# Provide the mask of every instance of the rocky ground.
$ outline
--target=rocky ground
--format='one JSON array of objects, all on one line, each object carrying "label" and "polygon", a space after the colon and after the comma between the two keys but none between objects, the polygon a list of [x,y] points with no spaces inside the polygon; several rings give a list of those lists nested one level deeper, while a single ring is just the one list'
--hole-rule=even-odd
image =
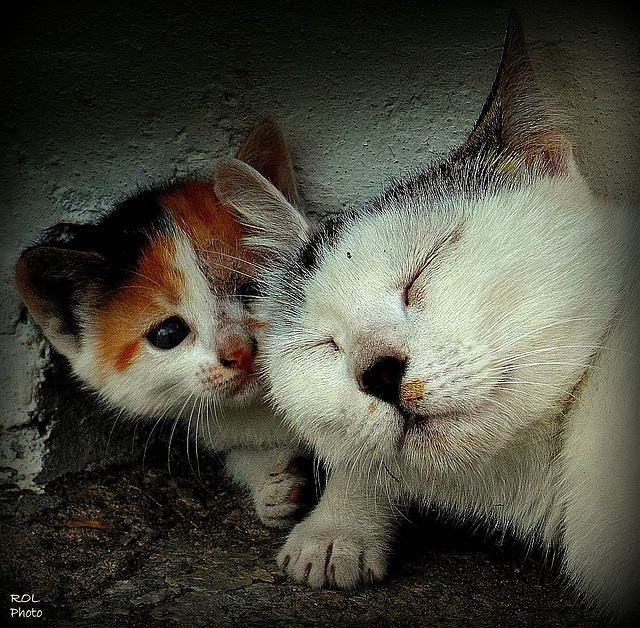
[{"label": "rocky ground", "polygon": [[[293,627],[322,625],[357,626],[570,626],[593,627],[606,625],[576,604],[573,594],[562,587],[555,570],[510,541],[487,539],[484,533],[461,530],[415,514],[402,530],[389,579],[380,586],[349,592],[315,591],[287,582],[273,560],[284,534],[264,528],[254,515],[247,497],[227,482],[216,463],[191,469],[178,452],[169,466],[165,455],[147,455],[144,462],[69,476],[51,483],[44,494],[8,491],[2,504],[0,565],[2,580],[1,617],[12,625],[129,627],[184,626],[248,626]],[[29,610],[40,616],[35,619],[24,618]]]}]

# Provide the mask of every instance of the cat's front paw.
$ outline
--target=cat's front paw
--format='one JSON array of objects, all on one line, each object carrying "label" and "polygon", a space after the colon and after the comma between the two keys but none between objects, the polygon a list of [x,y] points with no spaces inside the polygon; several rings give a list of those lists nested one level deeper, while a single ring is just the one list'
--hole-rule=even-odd
[{"label": "cat's front paw", "polygon": [[322,521],[315,521],[313,512],[308,518],[295,526],[277,557],[278,563],[284,573],[295,581],[316,588],[327,587],[332,588],[351,589],[363,584],[372,584],[381,580],[386,576],[388,547],[380,542],[375,534],[368,535],[366,529],[345,528],[322,525]]},{"label": "cat's front paw", "polygon": [[269,527],[282,528],[290,528],[295,524],[296,516],[309,505],[309,487],[311,475],[309,462],[302,458],[294,458],[285,463],[272,467],[267,474],[261,487],[254,491],[253,496],[256,512],[261,521]]}]

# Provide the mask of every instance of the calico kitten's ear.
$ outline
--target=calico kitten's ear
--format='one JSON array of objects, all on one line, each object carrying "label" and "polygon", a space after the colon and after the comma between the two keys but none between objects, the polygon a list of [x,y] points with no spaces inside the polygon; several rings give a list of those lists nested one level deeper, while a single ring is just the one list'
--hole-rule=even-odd
[{"label": "calico kitten's ear", "polygon": [[37,324],[41,327],[45,335],[59,352],[67,356],[75,354],[80,348],[80,305],[90,305],[106,263],[99,254],[61,248],[45,245],[37,245],[25,251],[18,260],[15,270],[16,283],[23,300]]},{"label": "calico kitten's ear", "polygon": [[237,159],[227,159],[218,164],[215,185],[216,194],[222,203],[233,208],[240,213],[242,222],[249,228],[253,235],[246,239],[248,244],[272,253],[280,254],[297,249],[310,227],[309,222],[297,209],[293,207],[276,187],[252,167]]},{"label": "calico kitten's ear", "polygon": [[294,205],[298,205],[298,193],[289,152],[279,129],[273,120],[265,119],[253,127],[237,152],[236,158],[250,165],[267,179]]},{"label": "calico kitten's ear", "polygon": [[568,173],[572,159],[569,144],[560,130],[558,122],[545,106],[528,54],[520,21],[515,13],[510,13],[509,20],[499,70],[492,89],[479,118],[469,138],[458,151],[459,156],[490,160],[489,165],[506,175],[524,173],[555,176]]}]

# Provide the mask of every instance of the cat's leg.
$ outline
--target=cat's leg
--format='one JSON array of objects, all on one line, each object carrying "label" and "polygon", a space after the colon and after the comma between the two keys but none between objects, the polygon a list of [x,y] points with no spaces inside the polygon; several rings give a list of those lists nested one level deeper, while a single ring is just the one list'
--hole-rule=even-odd
[{"label": "cat's leg", "polygon": [[319,503],[306,518],[295,526],[278,555],[278,563],[286,574],[296,581],[314,587],[352,588],[360,584],[377,582],[387,575],[387,558],[396,525],[396,509],[387,497],[375,495],[375,489],[366,478],[360,478],[347,471],[333,470],[329,476],[323,495]]},{"label": "cat's leg", "polygon": [[296,515],[305,504],[305,499],[309,491],[312,475],[310,461],[304,458],[300,452],[288,447],[278,448],[251,448],[234,449],[228,452],[226,458],[226,468],[233,479],[242,486],[249,489],[258,516],[266,526],[281,528],[291,528],[294,524]]}]

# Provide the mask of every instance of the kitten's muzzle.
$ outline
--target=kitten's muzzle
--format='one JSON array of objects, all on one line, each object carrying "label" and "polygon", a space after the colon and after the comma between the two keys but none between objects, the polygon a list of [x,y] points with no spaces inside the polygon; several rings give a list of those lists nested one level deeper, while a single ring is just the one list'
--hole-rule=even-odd
[{"label": "kitten's muzzle", "polygon": [[257,353],[257,342],[253,339],[247,339],[235,336],[231,336],[222,343],[219,349],[219,362],[223,367],[237,371],[242,374],[247,375],[252,375],[255,371],[254,359]]},{"label": "kitten's muzzle", "polygon": [[396,407],[400,407],[400,391],[402,379],[407,365],[407,358],[403,356],[388,355],[376,358],[357,378],[359,387],[362,391]]}]

